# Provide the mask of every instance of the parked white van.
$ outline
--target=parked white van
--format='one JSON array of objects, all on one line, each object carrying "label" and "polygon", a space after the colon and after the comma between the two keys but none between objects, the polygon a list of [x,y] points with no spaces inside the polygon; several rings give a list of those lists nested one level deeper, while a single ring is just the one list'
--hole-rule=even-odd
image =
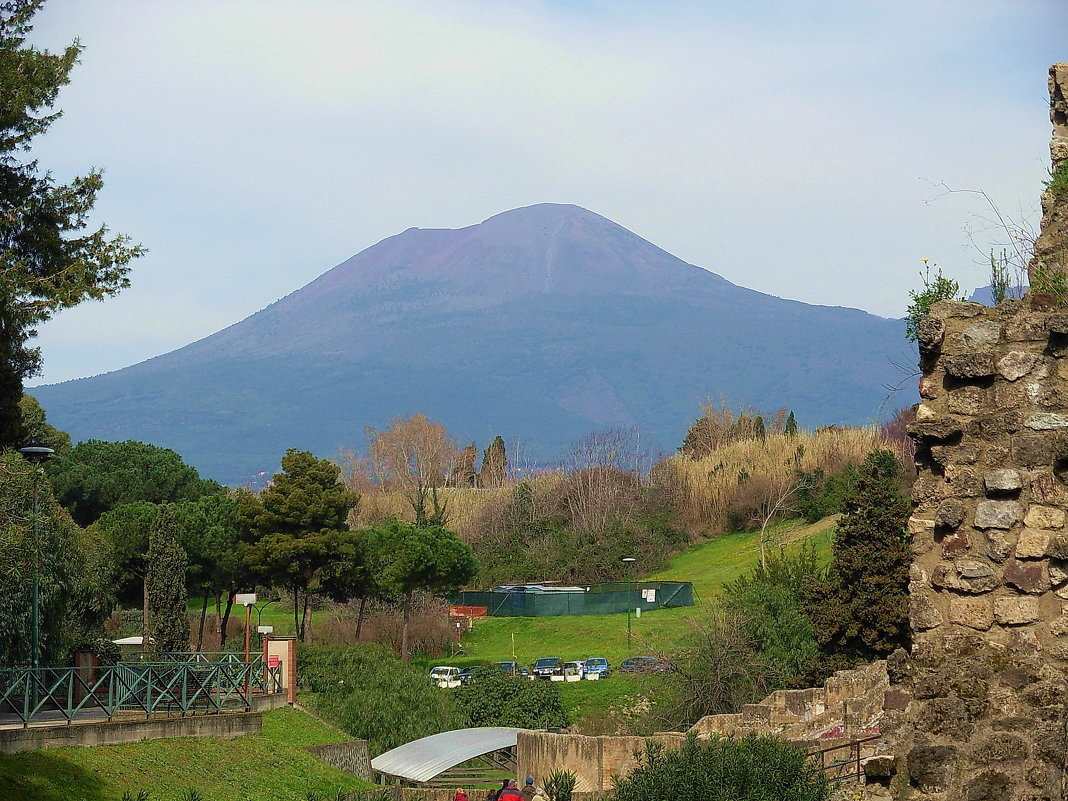
[{"label": "parked white van", "polygon": [[459,668],[447,666],[436,666],[431,669],[430,674],[431,680],[440,688],[455,688],[460,686]]}]

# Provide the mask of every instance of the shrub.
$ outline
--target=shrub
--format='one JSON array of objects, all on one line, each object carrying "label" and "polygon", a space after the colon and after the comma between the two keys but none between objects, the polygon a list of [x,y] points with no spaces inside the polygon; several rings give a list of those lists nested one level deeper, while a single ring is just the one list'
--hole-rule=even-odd
[{"label": "shrub", "polygon": [[466,716],[468,725],[473,727],[488,726],[506,726],[535,729],[568,726],[569,719],[555,684],[543,681],[531,681],[522,677],[487,671],[455,690],[455,702],[459,712]]},{"label": "shrub", "polygon": [[367,740],[374,755],[413,740],[463,726],[463,716],[457,713],[451,694],[434,687],[423,670],[406,666],[385,647],[374,645],[347,646],[303,644],[298,646],[298,664],[304,686],[316,694],[310,704],[315,712],[352,735]]},{"label": "shrub", "polygon": [[765,801],[824,801],[830,797],[829,783],[820,768],[800,749],[777,737],[750,735],[743,739],[714,736],[707,742],[699,742],[694,734],[690,734],[681,748],[665,750],[662,744],[650,742],[640,766],[624,779],[615,778],[615,801]]},{"label": "shrub", "polygon": [[770,674],[769,680],[773,686],[786,687],[809,686],[809,678],[816,670],[820,652],[815,629],[811,620],[802,610],[805,584],[821,580],[826,571],[811,545],[806,545],[795,555],[770,556],[765,566],[758,565],[750,572],[724,587],[724,606],[740,615],[744,634],[755,648]]},{"label": "shrub", "polygon": [[[920,291],[913,290],[909,292],[910,302],[906,310],[906,338],[910,341],[917,341],[919,325],[935,303],[941,300],[964,300],[958,282],[945,277],[937,266],[924,259],[924,271],[919,274],[924,286]],[[933,266],[935,271],[933,277],[931,271]]]},{"label": "shrub", "polygon": [[661,708],[665,723],[672,728],[688,727],[706,715],[738,712],[744,704],[757,701],[769,690],[769,671],[745,630],[746,621],[739,612],[713,606],[708,616],[699,620],[688,620],[693,630],[685,645],[672,654],[669,664],[670,668],[665,678],[666,702]]},{"label": "shrub", "polygon": [[549,801],[572,801],[573,794],[577,783],[577,776],[573,772],[565,770],[553,770],[545,781],[545,792],[548,797]]}]

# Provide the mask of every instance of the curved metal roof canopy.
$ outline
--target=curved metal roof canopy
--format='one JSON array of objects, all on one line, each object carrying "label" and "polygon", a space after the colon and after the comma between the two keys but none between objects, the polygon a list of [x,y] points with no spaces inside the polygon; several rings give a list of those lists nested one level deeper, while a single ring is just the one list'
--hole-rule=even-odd
[{"label": "curved metal roof canopy", "polygon": [[523,729],[504,727],[482,727],[448,731],[413,741],[377,756],[370,763],[374,771],[414,782],[426,782],[443,772],[474,758],[517,745],[517,733]]}]

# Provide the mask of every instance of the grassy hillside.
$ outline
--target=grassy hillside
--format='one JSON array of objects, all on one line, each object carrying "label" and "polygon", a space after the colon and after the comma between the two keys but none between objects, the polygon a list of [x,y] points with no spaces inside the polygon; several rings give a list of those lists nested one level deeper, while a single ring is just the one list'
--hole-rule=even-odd
[{"label": "grassy hillside", "polygon": [[154,801],[171,801],[187,788],[195,788],[205,801],[286,801],[305,797],[310,791],[332,796],[338,789],[351,790],[368,786],[355,777],[334,769],[302,749],[307,746],[345,741],[351,738],[303,712],[289,708],[263,713],[263,732],[230,741],[212,738],[191,738],[146,741],[136,744],[90,748],[67,748],[0,756],[0,798],[33,801],[116,801],[127,791],[147,790]]}]

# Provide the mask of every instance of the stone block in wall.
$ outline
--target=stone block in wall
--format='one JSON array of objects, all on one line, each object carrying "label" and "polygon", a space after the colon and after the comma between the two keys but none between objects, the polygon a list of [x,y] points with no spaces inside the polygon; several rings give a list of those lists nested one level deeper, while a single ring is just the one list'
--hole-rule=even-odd
[{"label": "stone block in wall", "polygon": [[1000,563],[1004,562],[1013,553],[1013,545],[1007,540],[1003,531],[995,529],[989,529],[984,533],[986,544],[986,555],[995,562]]},{"label": "stone block in wall", "polygon": [[985,500],[977,504],[974,525],[978,528],[987,529],[991,528],[1002,529],[1010,529],[1020,518],[1022,509],[1019,503],[1015,501],[1007,501]]},{"label": "stone block in wall", "polygon": [[1002,329],[1000,324],[991,320],[982,320],[966,326],[959,336],[965,348],[975,351],[989,349],[996,345],[1000,339]]},{"label": "stone block in wall", "polygon": [[1029,527],[1039,529],[1059,529],[1063,527],[1066,519],[1066,513],[1064,509],[1036,504],[1032,504],[1028,509],[1024,519],[1024,524]]},{"label": "stone block in wall", "polygon": [[1038,504],[1064,506],[1068,501],[1068,495],[1063,484],[1050,472],[1038,471],[1030,474],[1027,488],[1031,501]]},{"label": "stone block in wall", "polygon": [[993,405],[995,409],[1001,410],[1019,408],[1025,401],[1027,397],[1026,387],[1022,382],[1017,384],[999,382],[994,385],[993,392]]},{"label": "stone block in wall", "polygon": [[1019,431],[1022,425],[1022,419],[1020,413],[1014,409],[985,415],[977,419],[973,425],[977,425],[980,435],[987,440],[993,440]]},{"label": "stone block in wall", "polygon": [[948,356],[943,359],[943,367],[948,375],[961,380],[971,380],[991,378],[996,374],[997,370],[993,354],[988,352],[976,352],[972,353],[965,353],[954,356]]},{"label": "stone block in wall", "polygon": [[940,348],[944,338],[946,326],[944,320],[930,313],[922,319],[917,330],[917,340],[919,348],[923,351],[929,353],[936,353]]},{"label": "stone block in wall", "polygon": [[962,501],[953,499],[941,501],[937,509],[934,520],[936,527],[955,530],[963,524],[967,511],[967,507]]},{"label": "stone block in wall", "polygon": [[982,479],[980,473],[972,467],[955,465],[950,465],[945,468],[945,475],[949,492],[959,497],[968,498],[981,496],[985,494]]},{"label": "stone block in wall", "polygon": [[988,493],[997,494],[1013,493],[1022,489],[1022,480],[1018,470],[1005,468],[992,471],[985,474],[983,480],[984,485]]},{"label": "stone block in wall", "polygon": [[933,446],[931,450],[932,458],[944,467],[952,464],[971,465],[976,463],[980,455],[981,451],[979,444],[975,442],[968,442],[956,446],[940,445]]},{"label": "stone block in wall", "polygon": [[997,362],[997,368],[1000,375],[1008,381],[1013,382],[1026,375],[1032,370],[1038,359],[1037,355],[1023,351],[1010,351]]},{"label": "stone block in wall", "polygon": [[1012,439],[1011,455],[1014,462],[1025,467],[1049,468],[1063,452],[1064,442],[1055,432],[1041,432],[1028,430],[1016,434]]},{"label": "stone block in wall", "polygon": [[1047,554],[1055,559],[1068,560],[1068,535],[1060,534],[1052,537],[1047,548]]},{"label": "stone block in wall", "polygon": [[981,560],[973,559],[961,559],[954,563],[941,562],[931,572],[931,583],[936,587],[971,594],[980,594],[992,591],[1001,585],[1001,579],[996,570]]},{"label": "stone block in wall", "polygon": [[987,598],[981,597],[955,597],[950,599],[949,616],[950,622],[978,630],[987,630],[993,625],[993,609],[991,601]]},{"label": "stone block in wall", "polygon": [[950,413],[970,416],[979,414],[983,411],[986,394],[982,388],[974,386],[966,386],[949,391],[947,398],[947,408]]},{"label": "stone block in wall", "polygon": [[941,552],[943,559],[947,559],[951,560],[967,554],[970,550],[970,537],[967,531],[961,530],[943,538]]},{"label": "stone block in wall", "polygon": [[959,418],[946,416],[938,419],[914,422],[908,425],[907,430],[910,435],[922,441],[936,442],[949,440],[960,436],[963,432],[963,424]]},{"label": "stone block in wall", "polygon": [[942,625],[944,617],[927,595],[911,592],[909,602],[910,624],[913,629],[920,631],[932,629]]},{"label": "stone block in wall", "polygon": [[1060,560],[1050,560],[1048,567],[1051,584],[1057,586],[1068,581],[1068,562]]},{"label": "stone block in wall", "polygon": [[1046,340],[1048,336],[1045,316],[1038,314],[1016,314],[1004,323],[1004,339],[1011,342],[1038,342]]},{"label": "stone block in wall", "polygon": [[1019,533],[1015,549],[1015,557],[1020,558],[1032,559],[1045,557],[1053,534],[1049,531],[1039,529],[1025,528]]},{"label": "stone block in wall", "polygon": [[1003,571],[1003,577],[1005,582],[1023,592],[1031,594],[1041,594],[1051,589],[1051,583],[1046,563],[1042,561],[1023,561],[1012,559],[1007,562]]},{"label": "stone block in wall", "polygon": [[1037,413],[1029,416],[1025,422],[1025,427],[1038,431],[1064,429],[1068,428],[1068,415],[1055,413]]},{"label": "stone block in wall", "polygon": [[995,598],[993,604],[995,621],[1002,625],[1023,625],[1037,622],[1040,618],[1040,609],[1038,599],[1030,596],[1008,596]]}]

